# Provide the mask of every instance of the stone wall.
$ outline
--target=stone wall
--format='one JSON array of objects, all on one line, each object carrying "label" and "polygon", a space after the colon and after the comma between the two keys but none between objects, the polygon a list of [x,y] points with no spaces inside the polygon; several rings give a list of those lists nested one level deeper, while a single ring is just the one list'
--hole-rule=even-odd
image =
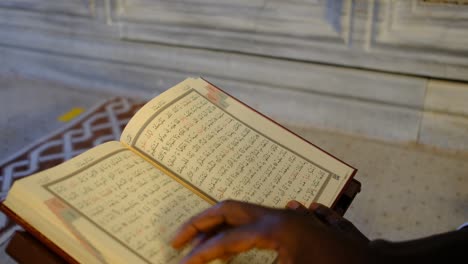
[{"label": "stone wall", "polygon": [[277,0],[197,0],[189,1],[157,0],[62,0],[5,0],[0,2],[0,73],[15,74],[67,83],[86,89],[97,89],[148,97],[158,93],[189,76],[202,76],[275,119],[297,126],[313,126],[395,142],[418,143],[457,150],[468,150],[468,71],[468,6],[435,3],[417,0],[386,1],[316,0],[281,1]]}]

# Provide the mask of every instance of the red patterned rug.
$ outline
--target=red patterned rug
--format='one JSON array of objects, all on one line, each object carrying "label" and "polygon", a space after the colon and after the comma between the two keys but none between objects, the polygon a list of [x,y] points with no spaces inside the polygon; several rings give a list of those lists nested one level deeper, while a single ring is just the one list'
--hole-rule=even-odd
[{"label": "red patterned rug", "polygon": [[[95,146],[107,141],[118,140],[123,129],[134,114],[145,103],[141,100],[119,97],[104,101],[77,118],[61,129],[48,135],[24,148],[15,154],[0,162],[0,199],[4,200],[13,182],[18,179],[38,172],[57,165]],[[9,220],[4,214],[0,212],[0,244],[8,240],[12,233],[19,228],[16,224]]]}]

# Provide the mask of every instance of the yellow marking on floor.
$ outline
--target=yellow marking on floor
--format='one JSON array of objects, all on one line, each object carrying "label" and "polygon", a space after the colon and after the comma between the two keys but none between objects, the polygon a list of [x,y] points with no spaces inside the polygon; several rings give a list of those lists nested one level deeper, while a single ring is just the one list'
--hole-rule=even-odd
[{"label": "yellow marking on floor", "polygon": [[71,109],[71,110],[64,114],[58,117],[58,121],[64,122],[68,122],[72,120],[78,116],[85,111],[85,109],[80,107],[75,107]]}]

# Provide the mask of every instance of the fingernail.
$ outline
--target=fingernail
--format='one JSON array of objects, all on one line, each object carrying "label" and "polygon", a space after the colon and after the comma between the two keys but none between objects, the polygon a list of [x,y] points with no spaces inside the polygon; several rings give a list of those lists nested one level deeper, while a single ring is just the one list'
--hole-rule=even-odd
[{"label": "fingernail", "polygon": [[298,209],[301,205],[300,203],[294,200],[289,202],[288,201],[287,207],[291,209]]}]

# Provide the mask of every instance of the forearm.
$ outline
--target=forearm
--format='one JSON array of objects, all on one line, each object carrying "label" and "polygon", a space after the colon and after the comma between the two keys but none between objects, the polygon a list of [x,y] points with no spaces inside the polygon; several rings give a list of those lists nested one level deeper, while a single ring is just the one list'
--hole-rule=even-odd
[{"label": "forearm", "polygon": [[466,250],[468,247],[468,231],[464,230],[461,230],[432,236],[425,238],[403,242],[391,242],[383,240],[374,240],[369,243],[369,251],[372,257],[374,263],[452,263],[452,261],[458,260],[466,258]]}]

